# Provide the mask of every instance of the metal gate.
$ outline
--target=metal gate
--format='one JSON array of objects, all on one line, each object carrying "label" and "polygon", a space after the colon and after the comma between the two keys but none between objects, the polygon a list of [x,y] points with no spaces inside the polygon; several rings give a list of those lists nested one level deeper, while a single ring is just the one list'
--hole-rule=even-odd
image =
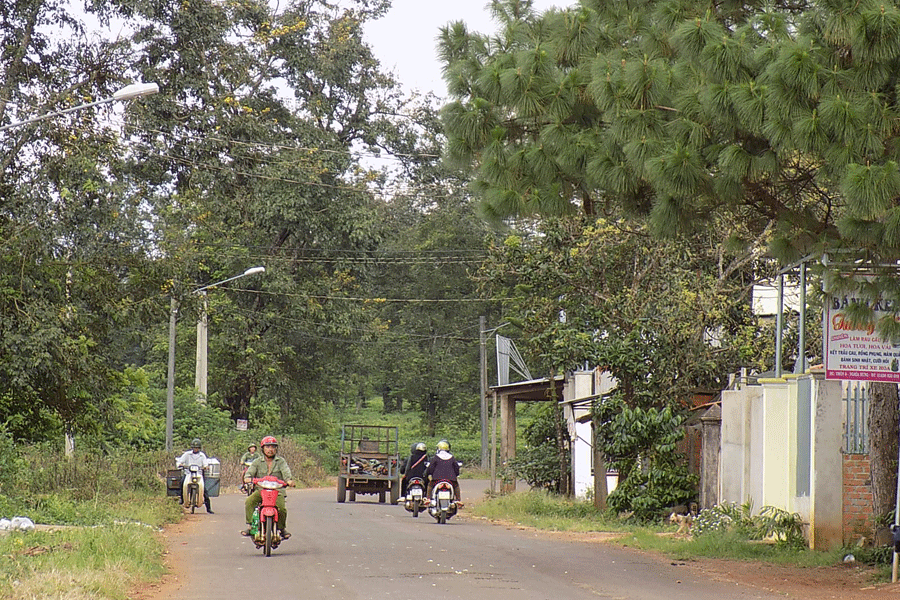
[{"label": "metal gate", "polygon": [[843,452],[849,454],[867,454],[869,450],[868,427],[868,402],[867,383],[863,381],[844,381],[844,421]]}]

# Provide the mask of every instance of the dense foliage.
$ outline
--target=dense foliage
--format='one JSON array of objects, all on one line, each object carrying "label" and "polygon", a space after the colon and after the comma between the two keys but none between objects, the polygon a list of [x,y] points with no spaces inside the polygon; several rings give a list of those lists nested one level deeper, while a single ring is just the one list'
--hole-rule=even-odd
[{"label": "dense foliage", "polygon": [[[321,0],[212,2],[196,0],[50,2],[46,0],[1,1],[0,123],[10,123],[107,97],[133,80],[158,83],[160,93],[128,102],[96,105],[31,125],[14,126],[0,133],[0,412],[13,438],[27,441],[60,440],[65,432],[113,444],[152,448],[162,442],[170,298],[176,300],[176,442],[247,418],[253,426],[312,434],[325,431],[324,407],[351,405],[391,386],[399,402],[422,409],[432,426],[445,412],[465,412],[477,392],[477,372],[469,360],[477,350],[477,327],[478,304],[471,303],[466,267],[479,257],[484,228],[475,221],[463,192],[449,194],[451,180],[437,168],[439,129],[430,101],[411,101],[383,71],[363,38],[364,23],[385,14],[387,0],[360,0],[338,5]],[[259,264],[267,272],[207,290],[209,329],[209,403],[193,406],[194,328],[200,314],[199,287],[227,279]]]},{"label": "dense foliage", "polygon": [[[659,238],[686,240],[705,266],[698,271],[699,282],[714,268],[723,266],[719,282],[750,284],[764,275],[763,257],[774,257],[782,267],[808,256],[839,255],[842,266],[811,265],[830,279],[830,291],[860,288],[865,297],[898,300],[900,291],[893,266],[900,257],[900,181],[897,177],[898,79],[900,8],[894,2],[862,1],[716,3],[676,0],[621,2],[583,0],[569,8],[536,13],[529,0],[495,0],[490,4],[499,25],[494,36],[471,32],[460,22],[442,29],[441,50],[451,101],[442,109],[450,158],[471,173],[484,216],[528,231],[533,220],[578,215],[625,230],[646,231]],[[622,337],[614,317],[574,325],[557,287],[537,296],[538,313],[565,311],[565,319],[545,317],[543,327],[530,329],[537,352],[571,360],[557,363],[563,369],[596,355],[595,337],[611,336],[644,348],[631,356],[645,358],[655,346],[663,357],[677,355],[672,323],[633,314]],[[681,390],[716,372],[701,346],[692,346],[699,360],[677,363],[689,373],[674,379]],[[633,361],[634,371],[621,384],[671,376],[664,363]],[[897,422],[895,404],[873,401],[873,423]],[[897,312],[882,319],[878,327],[885,339],[899,339]],[[653,304],[654,295],[634,294],[634,305]],[[871,318],[871,311],[861,302],[859,319]],[[641,275],[639,264],[624,269],[633,276]],[[592,364],[616,366],[615,361],[598,360]],[[507,270],[518,274],[518,263],[510,262]],[[633,392],[621,391],[633,405]],[[725,354],[737,347],[721,344]],[[673,287],[678,307],[680,286]],[[875,277],[861,284],[861,274]]]}]

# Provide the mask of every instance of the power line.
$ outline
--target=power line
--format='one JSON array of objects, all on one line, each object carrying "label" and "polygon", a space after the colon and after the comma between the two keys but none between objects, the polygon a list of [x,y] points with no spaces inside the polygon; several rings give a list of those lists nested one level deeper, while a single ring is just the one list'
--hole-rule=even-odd
[{"label": "power line", "polygon": [[476,303],[497,302],[505,300],[510,300],[510,298],[494,298],[490,299],[468,298],[444,299],[406,298],[364,297],[340,296],[318,295],[293,293],[279,292],[272,292],[261,290],[256,290],[244,289],[241,291],[253,294],[285,297],[290,298],[299,298],[321,300],[349,301],[371,303],[375,304],[392,303]]}]

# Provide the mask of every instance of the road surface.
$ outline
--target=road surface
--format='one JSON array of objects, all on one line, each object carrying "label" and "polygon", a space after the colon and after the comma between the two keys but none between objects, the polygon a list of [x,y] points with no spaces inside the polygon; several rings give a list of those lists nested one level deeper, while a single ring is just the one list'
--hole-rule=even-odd
[{"label": "road surface", "polygon": [[[174,576],[151,596],[154,600],[226,600],[307,598],[324,599],[405,599],[578,600],[582,599],[675,600],[767,599],[784,598],[758,589],[704,578],[685,565],[659,557],[589,541],[577,541],[533,531],[495,525],[461,514],[441,527],[426,513],[414,518],[400,506],[377,503],[377,496],[357,496],[357,502],[337,503],[335,489],[292,490],[288,490],[289,530],[294,535],[267,558],[238,532],[243,528],[243,495],[231,492],[213,500],[214,516],[203,513],[186,516],[186,522],[167,533]],[[463,498],[469,503],[483,494],[487,482],[462,480]]]}]

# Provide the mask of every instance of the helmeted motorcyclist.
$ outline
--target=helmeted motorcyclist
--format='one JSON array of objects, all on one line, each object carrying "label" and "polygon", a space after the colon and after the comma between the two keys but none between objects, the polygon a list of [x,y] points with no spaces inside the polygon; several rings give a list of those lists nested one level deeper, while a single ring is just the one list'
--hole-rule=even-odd
[{"label": "helmeted motorcyclist", "polygon": [[440,440],[437,445],[437,452],[430,462],[427,471],[429,478],[427,493],[427,497],[431,498],[433,487],[435,482],[443,480],[449,481],[452,484],[457,502],[461,501],[460,489],[458,481],[459,471],[459,464],[450,452],[450,443],[446,440]]},{"label": "helmeted motorcyclist", "polygon": [[[285,459],[277,455],[278,447],[278,440],[272,436],[265,436],[260,443],[264,457],[253,462],[244,474],[244,483],[252,483],[252,478],[260,478],[270,475],[286,482],[289,487],[294,485],[291,470]],[[277,525],[281,538],[285,540],[292,536],[286,531],[287,510],[285,504],[285,490],[283,488],[278,490],[276,505],[278,512],[278,520]],[[245,501],[245,513],[247,528],[240,533],[245,536],[250,536],[250,525],[256,506],[260,504],[262,500],[260,490],[256,489]]]},{"label": "helmeted motorcyclist", "polygon": [[[184,468],[184,478],[180,495],[180,503],[184,504],[184,490],[187,478],[189,477],[189,467],[196,464],[201,470],[201,472],[205,472],[208,465],[208,457],[201,451],[202,446],[200,438],[194,438],[190,445],[190,449],[176,459],[176,467],[180,468]],[[204,502],[206,510],[209,514],[214,514],[211,508],[210,499],[205,484],[204,487]]]},{"label": "helmeted motorcyclist", "polygon": [[401,480],[401,488],[400,493],[401,499],[405,498],[408,490],[408,485],[409,479],[420,477],[427,486],[428,479],[426,471],[428,463],[427,460],[427,448],[424,442],[418,442],[411,446],[410,456],[401,464],[400,471],[402,475]]},{"label": "helmeted motorcyclist", "polygon": [[[240,461],[241,477],[243,481],[243,476],[249,466],[257,459],[261,457],[261,456],[257,450],[257,445],[254,443],[250,443],[246,452],[242,454]],[[244,492],[249,495],[251,493],[252,485],[242,482],[241,489]]]},{"label": "helmeted motorcyclist", "polygon": [[242,454],[240,461],[242,468],[246,465],[247,466],[261,456],[257,450],[257,446],[255,443],[251,443],[248,447],[246,452]]}]

